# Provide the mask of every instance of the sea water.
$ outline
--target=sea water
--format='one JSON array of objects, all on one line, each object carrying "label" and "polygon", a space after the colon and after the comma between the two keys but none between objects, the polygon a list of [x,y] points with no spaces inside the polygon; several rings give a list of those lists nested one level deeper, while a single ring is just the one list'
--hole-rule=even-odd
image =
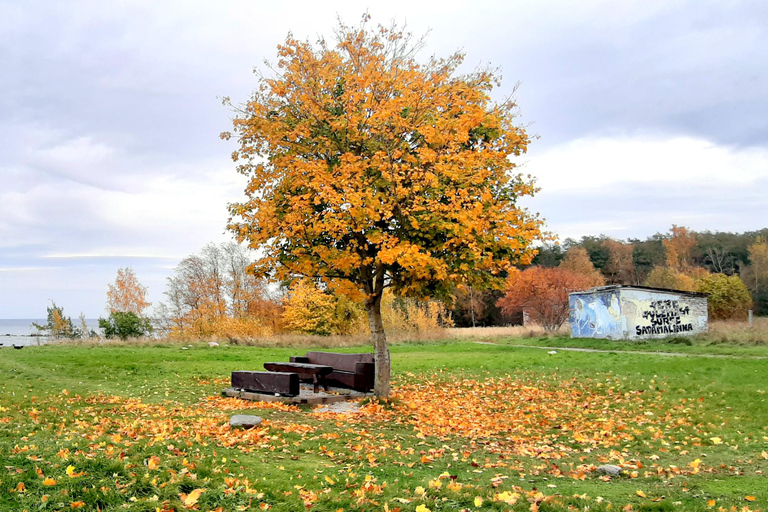
[{"label": "sea water", "polygon": [[[8,348],[14,345],[21,346],[26,346],[44,344],[49,341],[49,337],[45,336],[37,336],[40,332],[33,326],[33,322],[42,325],[46,324],[48,320],[42,319],[0,319],[0,348]],[[86,323],[89,329],[92,329],[98,332],[98,319],[86,319]],[[79,327],[79,320],[73,320],[74,327]]]}]

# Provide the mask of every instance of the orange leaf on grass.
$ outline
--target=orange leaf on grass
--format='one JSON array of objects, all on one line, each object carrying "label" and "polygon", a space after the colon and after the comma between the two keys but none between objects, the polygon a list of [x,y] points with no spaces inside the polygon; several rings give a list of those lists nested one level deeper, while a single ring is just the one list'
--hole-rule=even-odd
[{"label": "orange leaf on grass", "polygon": [[57,481],[52,478],[48,477],[43,481],[43,485],[48,486],[55,486],[57,483]]},{"label": "orange leaf on grass", "polygon": [[207,490],[204,488],[199,488],[192,491],[188,494],[180,494],[181,499],[184,505],[189,508],[195,505],[199,499],[202,493]]},{"label": "orange leaf on grass", "polygon": [[751,495],[749,495],[745,497],[745,500],[752,502],[756,500],[756,497]]}]

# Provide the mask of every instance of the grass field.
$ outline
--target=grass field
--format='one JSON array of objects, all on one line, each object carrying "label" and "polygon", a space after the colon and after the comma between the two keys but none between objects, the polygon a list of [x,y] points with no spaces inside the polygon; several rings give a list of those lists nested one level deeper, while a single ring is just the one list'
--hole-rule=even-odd
[{"label": "grass field", "polygon": [[[369,402],[355,415],[315,414],[311,408],[261,405],[218,396],[233,369],[259,369],[266,360],[285,360],[305,349],[210,346],[201,343],[186,351],[177,345],[49,346],[0,351],[0,510],[135,510],[139,511],[336,510],[442,511],[447,510],[765,510],[768,506],[768,346],[754,343],[727,343],[720,339],[628,345],[616,342],[571,340],[566,337],[502,337],[440,339],[392,346],[394,394],[388,403]],[[238,412],[261,415],[266,421],[255,430],[229,430],[228,417]],[[601,464],[620,464],[623,475],[611,477],[594,471]],[[583,353],[559,349],[567,346],[595,350]],[[370,350],[365,345],[343,351]]]}]

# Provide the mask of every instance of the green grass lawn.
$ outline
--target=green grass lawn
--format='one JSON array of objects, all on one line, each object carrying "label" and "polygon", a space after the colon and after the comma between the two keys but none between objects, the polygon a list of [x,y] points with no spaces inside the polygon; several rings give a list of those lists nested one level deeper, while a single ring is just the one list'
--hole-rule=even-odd
[{"label": "green grass lawn", "polygon": [[[493,345],[451,340],[392,346],[394,392],[390,403],[370,402],[355,415],[315,414],[311,409],[246,402],[219,397],[233,369],[261,369],[261,363],[303,353],[305,349],[197,346],[185,351],[178,345],[29,347],[22,350],[0,349],[0,510],[179,510],[392,510],[410,511],[471,510],[628,510],[756,510],[768,508],[768,349],[763,346],[746,347],[658,342],[638,345],[593,340],[500,338]],[[228,418],[239,411],[265,417],[261,427],[245,431],[228,429]],[[609,478],[594,471],[603,463],[622,465],[623,475]],[[600,350],[596,352],[548,351],[567,346]],[[658,352],[683,352],[685,356],[662,355]],[[362,346],[344,351],[371,350]]]}]

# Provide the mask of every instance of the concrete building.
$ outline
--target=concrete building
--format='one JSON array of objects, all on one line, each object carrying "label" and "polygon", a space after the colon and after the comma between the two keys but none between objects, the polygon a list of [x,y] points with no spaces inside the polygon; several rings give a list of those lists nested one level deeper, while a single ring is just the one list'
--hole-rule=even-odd
[{"label": "concrete building", "polygon": [[600,338],[633,340],[666,338],[664,337],[694,335],[708,330],[708,313],[707,294],[638,286],[612,285],[569,294],[571,334],[572,338]]}]

